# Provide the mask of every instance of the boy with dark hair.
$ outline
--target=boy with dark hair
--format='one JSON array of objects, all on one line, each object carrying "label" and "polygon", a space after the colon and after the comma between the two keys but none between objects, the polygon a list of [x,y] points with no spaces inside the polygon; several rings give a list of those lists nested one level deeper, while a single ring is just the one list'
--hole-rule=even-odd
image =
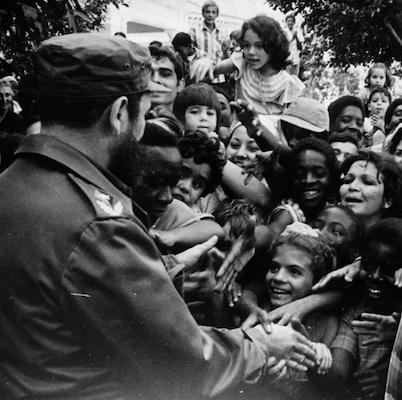
[{"label": "boy with dark hair", "polygon": [[152,57],[152,73],[151,77],[152,81],[161,85],[170,90],[166,93],[158,92],[153,93],[151,100],[152,108],[155,109],[162,109],[172,111],[174,101],[178,92],[182,90],[184,86],[184,80],[183,61],[179,55],[169,48],[165,46],[157,47],[151,45],[149,49]]},{"label": "boy with dark hair", "polygon": [[338,334],[331,346],[333,357],[332,378],[334,384],[339,384],[339,379],[343,379],[347,384],[343,399],[364,399],[369,398],[375,400],[384,399],[385,386],[388,366],[397,325],[393,313],[400,313],[402,309],[401,289],[394,285],[395,273],[400,267],[400,261],[402,257],[402,220],[395,218],[387,218],[378,222],[368,231],[362,246],[361,257],[361,264],[365,277],[363,283],[360,303],[346,311],[342,317]]},{"label": "boy with dark hair", "polygon": [[334,132],[330,136],[328,140],[329,144],[334,149],[339,165],[347,158],[352,155],[356,155],[358,152],[358,142],[356,136],[352,134],[347,132],[343,133]]}]

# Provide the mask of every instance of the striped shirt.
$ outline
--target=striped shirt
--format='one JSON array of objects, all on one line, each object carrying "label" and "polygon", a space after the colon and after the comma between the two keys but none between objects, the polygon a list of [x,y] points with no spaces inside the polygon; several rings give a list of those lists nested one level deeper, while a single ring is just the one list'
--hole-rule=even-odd
[{"label": "striped shirt", "polygon": [[189,33],[191,38],[193,42],[196,47],[204,52],[215,62],[222,60],[223,54],[222,48],[222,44],[227,38],[225,34],[222,31],[216,24],[213,30],[210,30],[203,21],[200,25],[192,27]]},{"label": "striped shirt", "polygon": [[[210,59],[211,59],[215,62],[220,62],[223,58],[223,54],[222,45],[224,41],[228,40],[227,36],[215,23],[215,27],[211,30],[206,26],[204,20],[200,25],[192,27],[189,32],[191,38],[196,48],[197,48],[206,53]],[[225,80],[224,75],[220,75],[212,82],[215,83],[224,82]]]},{"label": "striped shirt", "polygon": [[288,74],[285,70],[281,70],[276,74],[269,77],[264,77],[257,71],[250,68],[244,58],[242,52],[234,52],[230,58],[238,71],[236,78],[236,98],[244,99],[250,103],[258,114],[282,114],[286,106],[290,103],[294,102],[301,94],[306,86],[296,76]]}]

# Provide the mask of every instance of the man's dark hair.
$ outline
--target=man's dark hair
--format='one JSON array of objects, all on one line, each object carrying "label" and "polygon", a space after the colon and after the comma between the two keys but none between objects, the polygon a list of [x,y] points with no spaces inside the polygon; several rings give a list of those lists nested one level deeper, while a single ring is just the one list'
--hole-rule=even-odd
[{"label": "man's dark hair", "polygon": [[148,120],[145,127],[144,134],[139,143],[144,146],[171,147],[178,147],[178,140],[177,136],[168,130],[161,126],[151,120]]},{"label": "man's dark hair", "polygon": [[[104,112],[118,97],[114,96],[110,96],[98,98],[65,98],[56,96],[40,95],[39,100],[40,119],[43,124],[52,124],[56,123],[73,128],[88,128],[94,124],[101,117]],[[140,101],[142,94],[137,95],[125,95],[128,99],[128,111],[130,119],[134,120],[138,117]]]},{"label": "man's dark hair", "polygon": [[158,46],[149,46],[151,56],[157,60],[160,60],[165,58],[169,59],[172,63],[177,77],[178,83],[184,76],[183,61],[180,55],[173,50],[166,46],[156,47]]},{"label": "man's dark hair", "polygon": [[400,257],[402,258],[402,220],[399,218],[384,218],[376,223],[367,231],[362,248],[362,254],[370,246],[372,245],[372,241],[378,241],[382,243],[385,243],[400,253]]}]

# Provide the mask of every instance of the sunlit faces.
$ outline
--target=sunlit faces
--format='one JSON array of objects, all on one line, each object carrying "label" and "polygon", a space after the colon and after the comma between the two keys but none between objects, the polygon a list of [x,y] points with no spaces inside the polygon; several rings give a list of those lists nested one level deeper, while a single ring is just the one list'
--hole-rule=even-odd
[{"label": "sunlit faces", "polygon": [[8,86],[4,85],[0,87],[0,111],[4,113],[6,111],[12,107],[14,94],[12,88]]},{"label": "sunlit faces", "polygon": [[353,231],[355,222],[352,218],[344,209],[337,207],[330,207],[323,210],[314,222],[311,224],[313,228],[317,229],[322,237],[329,245],[335,249],[337,253],[341,255],[350,251],[350,247],[353,237],[357,233]]},{"label": "sunlit faces", "polygon": [[314,150],[305,150],[297,154],[294,164],[293,178],[293,197],[300,206],[304,212],[319,212],[319,208],[323,207],[329,198],[331,188],[330,173],[326,163],[326,159],[324,155]]},{"label": "sunlit faces", "polygon": [[229,160],[241,167],[243,167],[245,162],[250,161],[255,161],[257,154],[262,153],[258,145],[255,140],[248,135],[247,130],[243,125],[239,125],[234,131],[228,144],[226,151]]},{"label": "sunlit faces", "polygon": [[313,282],[313,274],[311,270],[312,256],[305,251],[291,245],[285,243],[280,245],[275,249],[272,261],[265,279],[270,303],[273,308],[279,307],[306,296],[311,290]]},{"label": "sunlit faces", "polygon": [[142,184],[133,191],[133,196],[136,202],[147,211],[152,223],[156,221],[167,209],[173,199],[172,194],[172,189],[177,183],[181,175],[182,158],[177,147],[171,147],[145,146],[147,152],[146,169],[144,175]]},{"label": "sunlit faces", "polygon": [[390,103],[389,104],[389,99],[386,94],[378,92],[372,96],[372,97],[369,103],[368,104],[368,109],[371,114],[380,115],[378,116],[383,117]]},{"label": "sunlit faces", "polygon": [[370,88],[379,87],[384,87],[386,80],[386,73],[384,69],[382,68],[373,68],[371,72],[369,80],[369,84]]},{"label": "sunlit faces", "polygon": [[211,168],[209,164],[205,163],[199,164],[195,163],[193,158],[187,158],[183,160],[182,175],[177,184],[172,191],[173,197],[184,202],[189,206],[193,206],[205,192],[208,183],[211,177]]},{"label": "sunlit faces", "polygon": [[380,218],[384,208],[391,206],[384,200],[384,187],[383,176],[372,162],[368,162],[364,160],[360,160],[353,163],[346,174],[340,187],[340,194],[341,202],[352,209],[356,215],[365,217],[366,221],[368,219],[376,220]]},{"label": "sunlit faces", "polygon": [[244,33],[243,42],[243,53],[246,60],[250,68],[254,70],[259,70],[263,74],[267,66],[270,56],[265,50],[263,46],[263,42],[259,36],[253,30],[249,29]]},{"label": "sunlit faces", "polygon": [[178,92],[182,89],[183,85],[182,81],[179,82],[174,67],[174,65],[170,59],[166,57],[158,58],[152,57],[152,81],[166,87],[166,88],[170,89],[170,92],[156,92],[152,93],[152,106],[162,105],[168,107],[170,110],[173,106],[173,103],[176,97]]},{"label": "sunlit faces", "polygon": [[218,10],[216,6],[212,5],[208,6],[206,6],[203,11],[202,14],[205,21],[206,25],[209,25],[214,24],[218,16]]},{"label": "sunlit faces", "polygon": [[359,140],[363,134],[363,125],[364,119],[362,111],[359,107],[353,106],[351,105],[344,108],[340,114],[336,119],[334,129],[337,132],[342,132],[348,130],[353,133],[357,134]]},{"label": "sunlit faces", "polygon": [[193,131],[198,130],[207,134],[211,132],[216,130],[217,122],[217,113],[215,108],[209,106],[201,105],[194,105],[188,107],[185,112],[184,119],[184,126],[186,131]]},{"label": "sunlit faces", "polygon": [[333,142],[329,144],[334,150],[338,163],[340,164],[347,158],[358,153],[358,149],[356,145],[352,142]]},{"label": "sunlit faces", "polygon": [[[366,247],[362,253],[361,266],[367,272],[366,283],[367,292],[369,299],[377,305],[393,307],[396,294],[394,284],[394,277],[396,270],[402,267],[400,254],[400,250],[394,248],[387,243],[380,240],[373,240],[363,246]],[[389,311],[393,311],[392,307]]]}]

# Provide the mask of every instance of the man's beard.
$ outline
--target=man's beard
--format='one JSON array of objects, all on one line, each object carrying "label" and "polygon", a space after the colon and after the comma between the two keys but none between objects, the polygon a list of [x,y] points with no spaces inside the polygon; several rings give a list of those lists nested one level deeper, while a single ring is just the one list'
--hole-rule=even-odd
[{"label": "man's beard", "polygon": [[108,170],[124,183],[131,188],[137,185],[140,178],[139,175],[139,154],[140,152],[138,143],[132,135],[127,133],[125,140],[118,144],[111,157]]}]

